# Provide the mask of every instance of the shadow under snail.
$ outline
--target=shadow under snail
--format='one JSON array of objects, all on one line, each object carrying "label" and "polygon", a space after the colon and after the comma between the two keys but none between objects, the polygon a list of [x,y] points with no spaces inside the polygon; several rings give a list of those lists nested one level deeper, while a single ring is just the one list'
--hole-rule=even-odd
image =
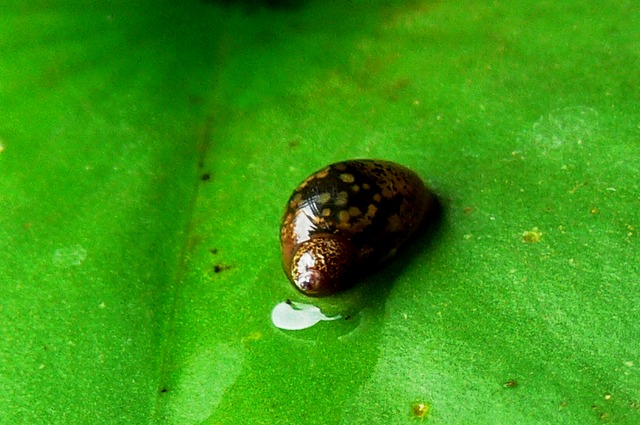
[{"label": "shadow under snail", "polygon": [[306,295],[315,296],[327,296],[348,288],[360,277],[367,274],[394,255],[399,248],[413,236],[434,209],[437,202],[435,195],[426,187],[418,175],[406,167],[389,161],[363,159],[340,162],[329,165],[308,177],[295,189],[288,202],[281,224],[281,242],[283,266],[287,276],[296,288]]}]

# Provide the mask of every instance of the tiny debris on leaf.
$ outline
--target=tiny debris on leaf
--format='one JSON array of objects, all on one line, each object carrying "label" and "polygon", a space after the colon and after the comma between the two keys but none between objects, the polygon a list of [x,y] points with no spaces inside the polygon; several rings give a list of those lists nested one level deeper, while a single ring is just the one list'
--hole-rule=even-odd
[{"label": "tiny debris on leaf", "polygon": [[532,230],[528,231],[524,231],[522,235],[523,237],[523,242],[528,243],[536,243],[540,242],[542,234],[542,232],[539,232],[538,228],[534,227]]},{"label": "tiny debris on leaf", "polygon": [[518,386],[517,381],[512,379],[507,381],[502,385],[506,388],[512,388]]},{"label": "tiny debris on leaf", "polygon": [[216,273],[216,274],[229,269],[232,267],[230,265],[216,264],[213,268],[214,273]]},{"label": "tiny debris on leaf", "polygon": [[423,402],[418,402],[413,404],[411,409],[412,415],[416,418],[423,419],[429,413],[430,407],[429,405]]}]

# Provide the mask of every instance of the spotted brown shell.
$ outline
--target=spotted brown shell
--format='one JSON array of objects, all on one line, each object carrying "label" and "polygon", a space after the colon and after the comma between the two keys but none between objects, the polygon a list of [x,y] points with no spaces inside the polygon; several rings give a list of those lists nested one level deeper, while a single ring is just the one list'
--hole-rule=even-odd
[{"label": "spotted brown shell", "polygon": [[389,258],[418,230],[428,213],[433,208],[436,198],[426,187],[418,175],[404,166],[389,161],[373,160],[351,160],[332,164],[312,174],[295,189],[288,202],[281,224],[281,242],[283,266],[287,276],[297,289],[308,295],[319,296],[329,295],[351,286],[359,277]]}]

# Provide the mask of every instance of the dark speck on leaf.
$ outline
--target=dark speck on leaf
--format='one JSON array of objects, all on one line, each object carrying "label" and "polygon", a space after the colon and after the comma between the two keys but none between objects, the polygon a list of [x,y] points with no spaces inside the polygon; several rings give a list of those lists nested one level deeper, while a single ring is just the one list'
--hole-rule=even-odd
[{"label": "dark speck on leaf", "polygon": [[211,178],[211,174],[207,172],[208,173],[203,173],[201,176],[201,180],[204,181],[209,181]]},{"label": "dark speck on leaf", "polygon": [[214,273],[219,273],[223,271],[227,270],[231,268],[232,267],[228,265],[216,264],[213,269],[214,271]]},{"label": "dark speck on leaf", "polygon": [[214,248],[209,250],[212,255],[216,255],[218,253],[218,249]]},{"label": "dark speck on leaf", "polygon": [[502,385],[507,388],[512,388],[517,386],[517,382],[514,380],[508,380]]}]

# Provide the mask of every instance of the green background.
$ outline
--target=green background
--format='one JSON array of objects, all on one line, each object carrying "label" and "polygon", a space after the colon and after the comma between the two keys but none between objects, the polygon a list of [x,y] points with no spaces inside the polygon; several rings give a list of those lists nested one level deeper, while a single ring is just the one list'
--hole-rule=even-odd
[{"label": "green background", "polygon": [[[639,252],[640,96],[640,9],[636,2],[510,1],[312,1],[289,4],[101,1],[91,2],[6,0],[0,10],[0,424],[402,424],[555,424],[640,423],[640,256]],[[280,267],[278,224],[289,193],[309,173],[335,160],[371,157],[397,161],[416,170],[442,199],[444,217],[432,233],[414,244],[390,266],[343,295],[312,301],[328,314],[349,314],[350,320],[320,323],[307,331],[279,331],[270,321],[271,308],[286,298],[309,303],[289,285]],[[413,412],[418,402],[427,405],[423,418]]]}]

